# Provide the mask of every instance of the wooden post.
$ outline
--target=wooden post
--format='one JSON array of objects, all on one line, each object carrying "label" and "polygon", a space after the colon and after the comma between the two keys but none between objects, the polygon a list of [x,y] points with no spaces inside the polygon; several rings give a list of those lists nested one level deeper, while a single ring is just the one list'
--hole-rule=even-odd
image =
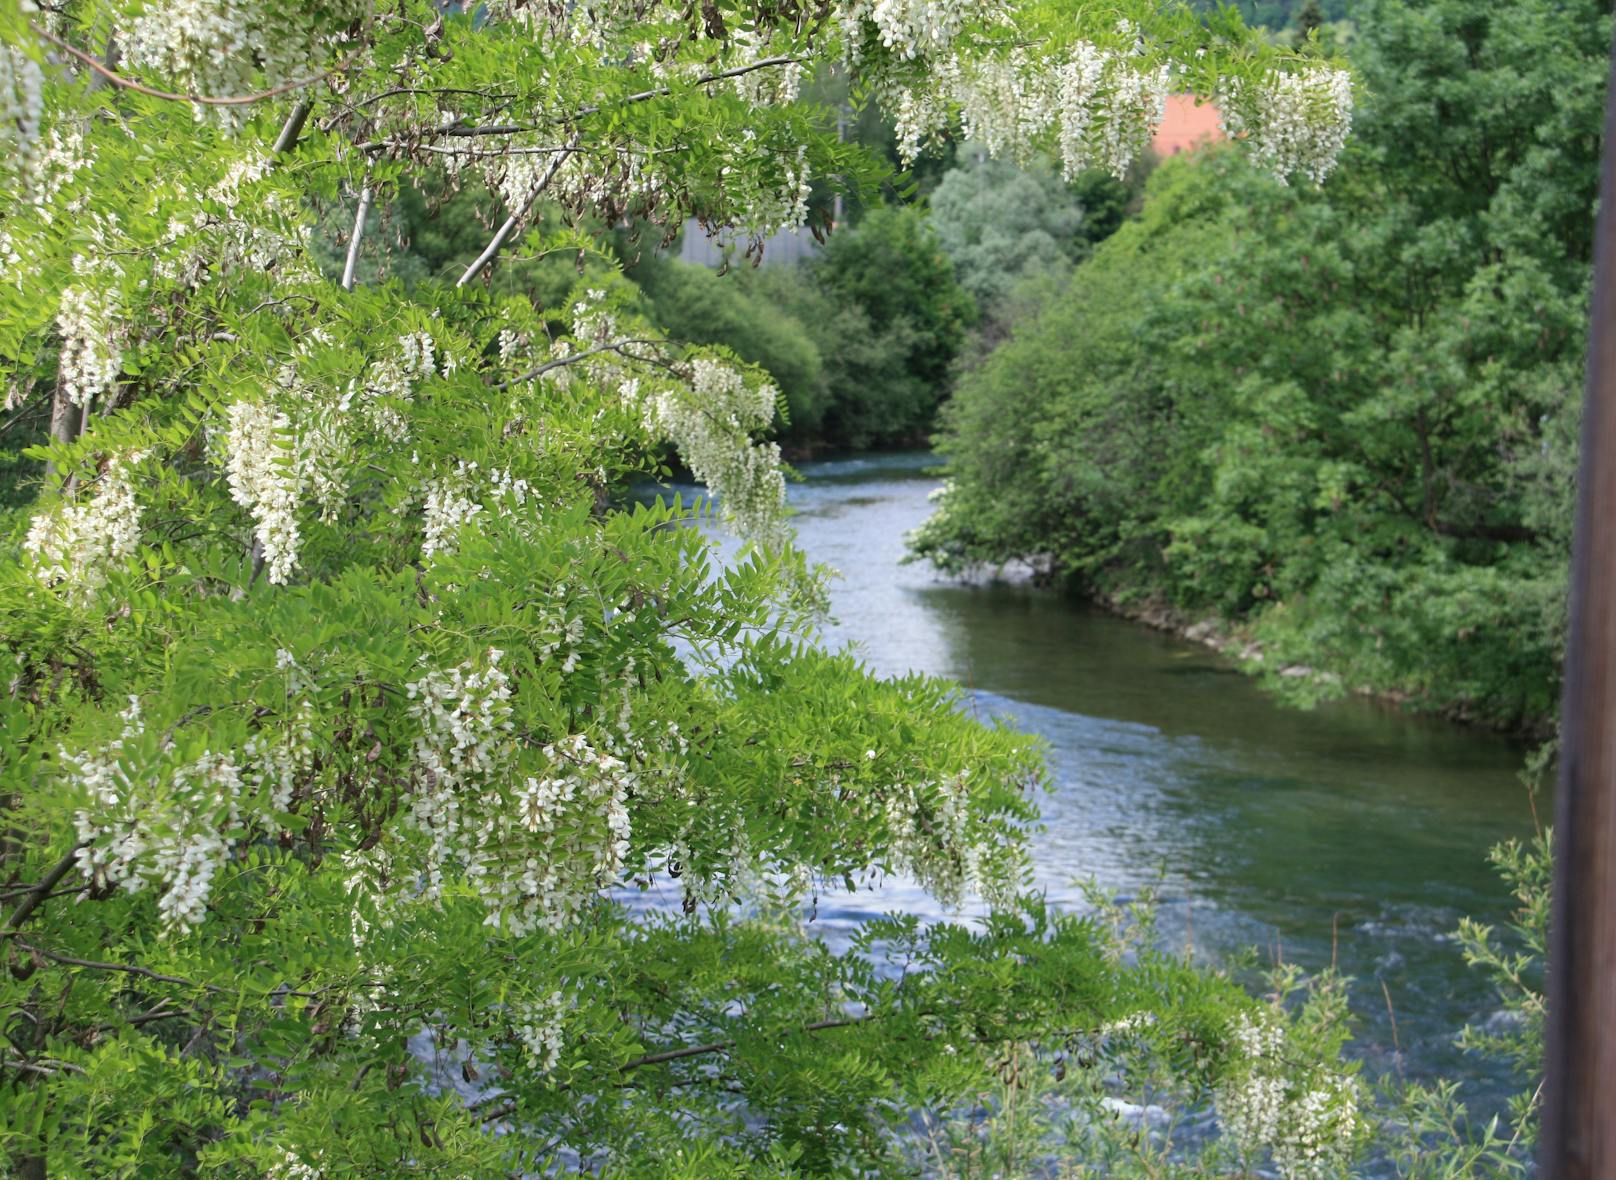
[{"label": "wooden post", "polygon": [[1554,838],[1556,846],[1555,890],[1547,984],[1547,1036],[1540,1166],[1542,1180],[1608,1180],[1616,1175],[1616,55],[1613,51],[1612,83],[1607,102],[1580,472],[1570,595],[1570,623],[1564,688],[1561,763]]}]

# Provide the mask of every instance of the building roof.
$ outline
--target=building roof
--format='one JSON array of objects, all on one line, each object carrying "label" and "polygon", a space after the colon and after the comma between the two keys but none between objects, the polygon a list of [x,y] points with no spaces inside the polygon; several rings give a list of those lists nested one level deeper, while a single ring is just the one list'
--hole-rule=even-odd
[{"label": "building roof", "polygon": [[1220,114],[1216,106],[1210,102],[1198,103],[1193,95],[1172,95],[1168,97],[1164,116],[1151,143],[1154,153],[1163,158],[1192,150],[1205,144],[1220,142],[1227,139],[1220,124]]}]

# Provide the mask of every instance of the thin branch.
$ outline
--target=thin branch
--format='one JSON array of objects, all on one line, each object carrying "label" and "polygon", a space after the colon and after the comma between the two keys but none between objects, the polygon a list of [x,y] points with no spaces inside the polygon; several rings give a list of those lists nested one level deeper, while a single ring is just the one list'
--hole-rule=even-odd
[{"label": "thin branch", "polygon": [[572,143],[560,152],[520,207],[514,211],[497,232],[487,247],[467,269],[457,283],[457,287],[463,287],[472,281],[488,266],[514,233],[539,197],[552,181],[569,155],[576,151],[578,142],[575,138]]},{"label": "thin branch", "polygon": [[[541,125],[513,123],[466,127],[458,116],[423,134],[457,137],[478,137],[513,135],[539,130]],[[743,76],[759,70],[793,64],[801,64],[802,58],[779,56],[704,75],[691,81],[688,85],[696,87]],[[598,113],[610,106],[632,105],[675,93],[674,86],[663,86],[625,96],[613,104],[583,106],[570,117],[575,120]],[[375,140],[358,145],[358,150],[371,152],[399,144],[398,140]]]},{"label": "thin branch", "polygon": [[86,1072],[83,1068],[69,1062],[53,1061],[48,1065],[16,1059],[5,1058],[0,1060],[0,1066],[51,1076],[64,1072],[82,1075]]},{"label": "thin branch", "polygon": [[349,245],[341,285],[345,291],[351,291],[355,284],[357,265],[366,222],[371,206],[373,194],[371,185],[367,182],[362,187],[359,197],[354,226]]},{"label": "thin branch", "polygon": [[273,151],[277,154],[284,154],[289,152],[296,146],[313,106],[312,101],[303,98],[295,104],[273,146]]},{"label": "thin branch", "polygon": [[[618,1073],[628,1073],[638,1068],[703,1055],[725,1052],[734,1047],[736,1041],[731,1039],[690,1046],[649,1054],[624,1062],[617,1067]],[[824,1020],[811,1023],[791,1031],[795,1033],[809,1033],[859,1025],[878,1018],[875,1013],[856,1017]],[[515,1099],[508,1099],[478,1114],[479,1121],[486,1123],[496,1121],[514,1113],[517,1107]],[[504,1095],[497,1093],[487,1097],[484,1101],[496,1101]]]},{"label": "thin branch", "polygon": [[[730,1039],[648,1054],[621,1064],[617,1072],[628,1072],[644,1066],[659,1064],[701,1055],[724,1052],[734,1047],[737,1041]],[[876,1018],[873,1013],[864,1016],[816,1021],[793,1031],[807,1033],[860,1025]]]},{"label": "thin branch", "polygon": [[[743,76],[759,70],[793,64],[801,64],[802,59],[790,56],[777,56],[705,75],[692,81],[690,86],[699,86]],[[673,86],[663,86],[627,96],[612,105],[624,105],[633,104],[671,95],[674,91]],[[600,112],[604,108],[600,104],[579,109],[574,117],[578,118]]]},{"label": "thin branch", "polygon": [[[400,148],[440,155],[473,159],[505,159],[513,157],[549,155],[568,149],[551,146],[503,147],[491,150],[482,150],[470,147],[442,146],[417,142],[406,139],[389,139],[361,145],[361,150],[388,148]],[[678,153],[683,147],[641,148],[618,145],[610,145],[593,149],[602,154],[609,152],[625,156],[652,156]]]},{"label": "thin branch", "polygon": [[[88,960],[59,953],[18,940],[18,945],[24,949],[64,966],[71,966],[85,969],[128,974],[158,982],[204,990],[215,994],[238,995],[250,990],[243,988],[234,989],[206,982],[165,974],[133,964]],[[264,993],[265,997],[291,997],[309,999],[317,999],[334,990],[340,990],[339,984],[315,991],[304,991],[277,986]]]},{"label": "thin branch", "polygon": [[113,85],[152,97],[170,101],[212,106],[235,106],[248,105],[271,99],[316,84],[348,69],[357,61],[364,49],[359,49],[338,65],[317,75],[290,81],[260,92],[236,96],[212,96],[176,93],[148,86],[113,71],[95,57],[30,21],[30,28],[39,37],[60,49],[90,68]]},{"label": "thin branch", "polygon": [[354,104],[355,109],[361,109],[391,97],[406,95],[411,96],[457,94],[477,97],[493,101],[506,102],[514,100],[517,96],[513,94],[490,93],[484,90],[449,87],[419,88],[415,87],[396,87],[373,95]]},{"label": "thin branch", "polygon": [[85,845],[81,842],[75,844],[69,851],[23,898],[8,918],[5,929],[0,932],[0,938],[12,938],[34,911],[51,893],[77,862],[79,853]]},{"label": "thin branch", "polygon": [[96,1025],[90,1028],[85,1035],[87,1039],[116,1032],[122,1028],[139,1027],[151,1023],[178,1018],[202,1019],[200,1013],[191,1008],[172,1008],[168,1006],[169,1000],[165,998],[155,1006],[145,1012],[117,1021]]},{"label": "thin branch", "polygon": [[[574,354],[546,362],[518,376],[492,386],[496,390],[503,390],[532,380],[551,370],[570,365],[607,352],[620,352],[629,345],[657,345],[669,343],[663,340],[632,338],[602,345]],[[642,359],[623,353],[631,359]]]}]

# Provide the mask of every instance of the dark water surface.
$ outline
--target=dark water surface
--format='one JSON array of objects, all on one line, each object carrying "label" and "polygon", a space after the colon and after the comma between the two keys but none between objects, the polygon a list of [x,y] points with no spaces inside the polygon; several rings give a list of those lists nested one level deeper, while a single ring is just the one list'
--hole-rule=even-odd
[{"label": "dark water surface", "polygon": [[[1490,1107],[1517,1085],[1499,1065],[1459,1053],[1450,1042],[1464,1022],[1486,1021],[1499,1007],[1483,977],[1465,967],[1451,934],[1464,914],[1499,923],[1508,913],[1507,893],[1485,861],[1490,845],[1533,831],[1529,800],[1517,777],[1525,750],[1500,738],[1353,700],[1306,712],[1281,705],[1217,654],[1033,587],[947,581],[923,564],[903,564],[905,535],[928,515],[927,494],[938,484],[929,455],[854,458],[808,464],[791,492],[800,543],[812,558],[838,568],[829,641],[854,644],[877,673],[925,672],[960,680],[981,712],[1003,715],[1048,741],[1054,791],[1042,802],[1046,831],[1032,845],[1038,882],[1056,901],[1082,905],[1077,882],[1090,878],[1125,895],[1158,885],[1163,935],[1203,955],[1230,955],[1248,947],[1315,969],[1336,961],[1355,981],[1352,1000],[1361,1020],[1355,1049],[1374,1071],[1402,1067],[1410,1077],[1444,1076],[1463,1081],[1466,1095]],[[817,919],[832,937],[866,917],[896,909],[938,914],[935,902],[895,882],[880,890],[820,898]]]}]

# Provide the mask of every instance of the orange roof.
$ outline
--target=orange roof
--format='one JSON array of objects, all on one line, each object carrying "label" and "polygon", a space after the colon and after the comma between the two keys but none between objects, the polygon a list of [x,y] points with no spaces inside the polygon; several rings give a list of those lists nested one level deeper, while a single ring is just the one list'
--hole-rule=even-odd
[{"label": "orange roof", "polygon": [[1164,115],[1151,144],[1157,155],[1163,158],[1194,149],[1205,144],[1223,141],[1226,137],[1220,125],[1220,111],[1210,102],[1199,103],[1193,95],[1172,95],[1168,98]]}]

